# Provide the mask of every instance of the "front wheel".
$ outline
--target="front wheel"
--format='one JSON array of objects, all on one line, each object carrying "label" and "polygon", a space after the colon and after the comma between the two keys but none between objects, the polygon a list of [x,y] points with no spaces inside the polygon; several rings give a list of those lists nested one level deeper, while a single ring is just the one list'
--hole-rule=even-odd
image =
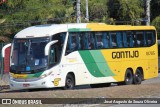
[{"label": "front wheel", "polygon": [[65,85],[64,89],[74,89],[75,85],[75,80],[73,76],[74,75],[68,74],[65,81]]}]

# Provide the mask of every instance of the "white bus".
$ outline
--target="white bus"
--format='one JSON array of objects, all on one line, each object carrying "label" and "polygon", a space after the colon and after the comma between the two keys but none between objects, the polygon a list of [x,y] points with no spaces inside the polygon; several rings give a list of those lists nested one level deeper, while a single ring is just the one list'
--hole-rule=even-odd
[{"label": "white bus", "polygon": [[16,34],[12,43],[11,49],[10,62],[10,87],[13,89],[25,89],[42,88],[63,87],[66,89],[73,89],[75,86],[80,85],[91,84],[91,87],[96,87],[100,85],[107,85],[113,82],[117,82],[127,84],[140,84],[142,80],[157,77],[158,75],[158,59],[157,44],[156,37],[157,39],[155,28],[151,26],[122,26],[108,25],[100,23],[83,23],[81,24],[64,24],[42,25],[30,27],[23,30]]}]

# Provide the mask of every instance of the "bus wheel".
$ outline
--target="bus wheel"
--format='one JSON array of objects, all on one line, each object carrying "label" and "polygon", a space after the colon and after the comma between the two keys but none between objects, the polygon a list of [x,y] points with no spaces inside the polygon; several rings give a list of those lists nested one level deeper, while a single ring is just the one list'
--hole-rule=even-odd
[{"label": "bus wheel", "polygon": [[69,74],[68,74],[66,78],[65,85],[64,89],[73,89],[75,85],[75,81],[73,75]]},{"label": "bus wheel", "polygon": [[125,76],[124,85],[129,85],[133,83],[133,75],[131,70],[129,69],[127,69],[126,72]]},{"label": "bus wheel", "polygon": [[140,69],[137,69],[135,75],[134,76],[133,83],[136,84],[141,84],[141,83],[143,79],[143,75]]}]

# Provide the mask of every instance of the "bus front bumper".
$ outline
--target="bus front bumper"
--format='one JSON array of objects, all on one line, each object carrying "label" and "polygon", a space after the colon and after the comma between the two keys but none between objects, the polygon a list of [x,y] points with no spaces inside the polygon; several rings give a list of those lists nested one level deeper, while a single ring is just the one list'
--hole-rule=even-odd
[{"label": "bus front bumper", "polygon": [[10,79],[10,87],[12,90],[23,89],[30,89],[45,88],[49,88],[58,87],[54,85],[54,78],[53,80],[52,78],[53,81],[51,81],[50,77],[44,77],[46,78],[36,80],[34,81],[27,81],[26,83],[24,78],[22,83],[22,81],[18,81],[14,79]]}]

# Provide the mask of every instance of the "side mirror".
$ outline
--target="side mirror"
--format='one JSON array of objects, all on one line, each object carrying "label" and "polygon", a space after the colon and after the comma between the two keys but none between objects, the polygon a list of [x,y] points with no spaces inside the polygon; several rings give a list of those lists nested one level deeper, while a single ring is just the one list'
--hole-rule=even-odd
[{"label": "side mirror", "polygon": [[58,40],[56,40],[49,42],[45,47],[45,56],[48,56],[49,52],[50,46],[58,42]]}]

